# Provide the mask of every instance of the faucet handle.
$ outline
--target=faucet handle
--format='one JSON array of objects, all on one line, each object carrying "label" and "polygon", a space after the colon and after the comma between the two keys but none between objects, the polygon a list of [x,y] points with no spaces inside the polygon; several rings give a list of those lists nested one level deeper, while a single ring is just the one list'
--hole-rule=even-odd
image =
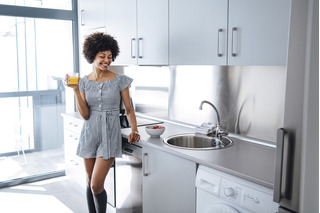
[{"label": "faucet handle", "polygon": [[225,130],[224,130],[220,127],[221,126],[217,124],[215,128],[215,133],[216,137],[220,139],[222,136],[225,136],[229,134],[229,132]]}]

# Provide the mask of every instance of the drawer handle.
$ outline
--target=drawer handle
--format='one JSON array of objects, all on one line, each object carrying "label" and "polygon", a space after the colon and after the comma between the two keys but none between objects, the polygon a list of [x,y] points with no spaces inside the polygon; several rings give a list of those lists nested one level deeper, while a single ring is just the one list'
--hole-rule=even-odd
[{"label": "drawer handle", "polygon": [[78,124],[74,124],[71,122],[67,123],[71,126],[76,127],[78,127]]},{"label": "drawer handle", "polygon": [[80,164],[78,162],[74,160],[70,160],[70,162],[76,166]]}]

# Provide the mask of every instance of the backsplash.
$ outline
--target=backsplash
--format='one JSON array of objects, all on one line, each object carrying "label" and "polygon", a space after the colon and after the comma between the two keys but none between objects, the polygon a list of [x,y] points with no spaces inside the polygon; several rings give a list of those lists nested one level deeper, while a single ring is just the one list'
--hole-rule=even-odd
[{"label": "backsplash", "polygon": [[124,68],[124,73],[134,79],[132,94],[136,107],[136,111],[163,118],[195,125],[199,125],[203,122],[217,123],[217,119],[216,115],[212,107],[207,104],[203,105],[203,110],[198,110],[202,100],[208,100],[216,106],[219,112],[221,121],[221,127],[230,132],[274,143],[276,140],[276,132],[278,128],[282,127],[284,111],[285,79],[286,67],[280,66],[235,66],[231,67],[225,66],[181,66],[159,67],[145,67],[133,66]]},{"label": "backsplash", "polygon": [[207,105],[203,105],[203,110],[198,110],[202,100],[208,100],[216,106],[219,112],[221,121],[221,126],[230,132],[254,138],[275,142],[277,129],[281,127],[283,122],[284,108],[285,82],[285,67],[261,67],[247,66],[243,67],[239,66],[232,67],[222,66],[176,66],[170,68],[170,90],[169,97],[169,119],[199,125],[203,122],[217,123],[217,119],[216,114],[211,106]]}]

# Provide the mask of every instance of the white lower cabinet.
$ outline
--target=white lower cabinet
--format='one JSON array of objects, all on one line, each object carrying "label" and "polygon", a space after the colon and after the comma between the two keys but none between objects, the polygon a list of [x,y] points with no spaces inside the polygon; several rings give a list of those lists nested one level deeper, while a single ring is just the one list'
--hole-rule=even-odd
[{"label": "white lower cabinet", "polygon": [[143,213],[175,213],[179,212],[188,213],[195,213],[196,193],[195,187],[196,167],[196,163],[153,148],[147,147],[143,147]]},{"label": "white lower cabinet", "polygon": [[84,193],[84,189],[86,185],[86,175],[84,167],[83,159],[77,156],[76,153],[77,148],[83,123],[83,121],[79,119],[70,117],[64,117],[64,138],[65,160],[66,168],[65,170],[66,174],[74,184],[72,185],[78,186],[74,188],[82,194]]}]

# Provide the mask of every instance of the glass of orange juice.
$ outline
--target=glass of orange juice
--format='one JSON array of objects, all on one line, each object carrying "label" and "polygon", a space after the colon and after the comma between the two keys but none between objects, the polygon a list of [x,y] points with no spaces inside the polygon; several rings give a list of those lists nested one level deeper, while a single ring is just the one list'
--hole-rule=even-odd
[{"label": "glass of orange juice", "polygon": [[69,73],[68,76],[69,74],[68,83],[70,85],[77,85],[79,82],[79,73]]}]

